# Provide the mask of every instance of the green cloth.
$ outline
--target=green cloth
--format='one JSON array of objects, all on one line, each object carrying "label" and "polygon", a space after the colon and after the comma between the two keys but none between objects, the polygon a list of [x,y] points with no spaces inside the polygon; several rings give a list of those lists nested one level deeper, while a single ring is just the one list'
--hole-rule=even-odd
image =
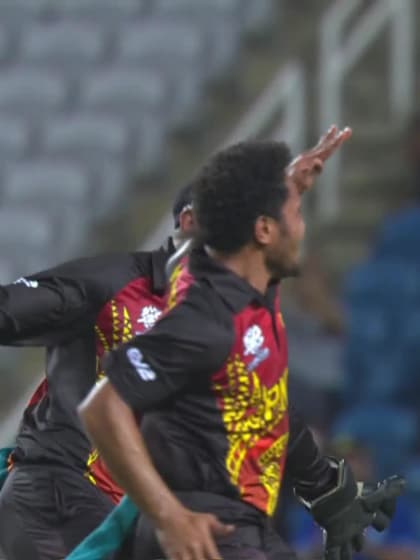
[{"label": "green cloth", "polygon": [[119,550],[130,531],[139,513],[137,508],[131,500],[125,495],[121,501],[101,524],[89,535],[67,556],[65,560],[106,560],[110,554]]},{"label": "green cloth", "polygon": [[3,448],[1,449],[0,450],[0,489],[2,488],[8,475],[8,459],[10,454],[13,450],[15,448]]}]

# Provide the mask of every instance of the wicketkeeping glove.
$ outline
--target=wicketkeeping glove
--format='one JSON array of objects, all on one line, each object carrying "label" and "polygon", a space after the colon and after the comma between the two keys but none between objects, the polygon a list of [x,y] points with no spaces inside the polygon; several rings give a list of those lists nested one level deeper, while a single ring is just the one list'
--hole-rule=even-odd
[{"label": "wicketkeeping glove", "polygon": [[343,460],[330,459],[337,468],[337,484],[332,490],[309,502],[298,496],[301,502],[308,508],[316,522],[324,529],[325,547],[325,560],[351,560],[353,550],[359,552],[363,545],[363,534],[365,529],[371,525],[378,531],[382,531],[389,526],[395,510],[397,497],[402,493],[405,485],[405,480],[395,475],[375,485],[368,485],[362,482],[356,482],[350,468]]}]

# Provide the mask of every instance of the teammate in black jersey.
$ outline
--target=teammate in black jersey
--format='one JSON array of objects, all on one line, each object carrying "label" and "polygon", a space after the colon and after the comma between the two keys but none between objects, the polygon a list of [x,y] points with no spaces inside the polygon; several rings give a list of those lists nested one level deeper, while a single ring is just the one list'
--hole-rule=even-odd
[{"label": "teammate in black jersey", "polygon": [[124,253],[75,260],[19,280],[14,284],[0,287],[0,345],[36,345],[46,347],[46,375],[24,412],[15,447],[10,458],[11,472],[0,494],[0,545],[9,560],[58,560],[63,558],[108,515],[123,493],[112,479],[98,454],[87,437],[77,414],[77,406],[103,374],[99,358],[106,352],[144,332],[154,324],[164,308],[166,283],[165,266],[168,258],[175,250],[174,242],[184,237],[192,226],[190,189],[186,187],[179,194],[174,205],[175,235],[156,251]]}]

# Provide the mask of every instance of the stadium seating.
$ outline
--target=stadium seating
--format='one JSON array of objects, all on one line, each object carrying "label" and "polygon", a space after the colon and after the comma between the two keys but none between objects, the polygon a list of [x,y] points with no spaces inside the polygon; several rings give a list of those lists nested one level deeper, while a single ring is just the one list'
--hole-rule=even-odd
[{"label": "stadium seating", "polygon": [[270,0],[259,0],[256,2],[253,0],[245,0],[245,8],[243,11],[243,26],[248,33],[252,33],[259,34],[262,30],[263,32],[273,23],[274,9],[273,2]]},{"label": "stadium seating", "polygon": [[420,535],[420,457],[417,455],[412,458],[405,467],[404,474],[406,478],[407,482],[407,490],[408,494],[412,501],[417,507],[417,514],[415,518],[415,522],[417,530],[417,534]]},{"label": "stadium seating", "polygon": [[146,68],[157,68],[166,79],[171,92],[170,122],[177,128],[181,129],[190,123],[199,122],[200,106],[204,83],[203,79],[205,75],[203,70],[207,65],[202,63],[205,58],[205,46],[203,38],[198,29],[191,25],[164,19],[151,18],[144,24],[132,24],[124,26],[118,53],[122,65],[133,64]]},{"label": "stadium seating", "polygon": [[[272,18],[273,0],[138,0],[1,0],[0,5],[0,161],[0,197],[2,214],[13,216],[16,220],[7,219],[7,247],[2,255],[3,279],[23,264],[27,273],[29,264],[38,270],[43,263],[66,259],[79,252],[78,247],[91,226],[117,209],[129,191],[131,179],[136,175],[148,178],[163,174],[168,156],[168,138],[176,130],[198,130],[206,116],[204,97],[207,87],[216,81],[234,79],[242,41],[246,34],[266,29]],[[32,231],[52,231],[56,242],[42,247],[40,235],[25,243],[24,236]],[[27,212],[28,219],[25,225],[18,204]]]},{"label": "stadium seating", "polygon": [[80,71],[84,66],[93,66],[102,60],[106,47],[106,35],[103,28],[91,22],[66,22],[52,23],[48,22],[28,25],[28,28],[23,30],[20,46],[20,55],[22,63],[37,67],[44,66],[48,68],[55,67],[65,67],[67,72],[73,67]]},{"label": "stadium seating", "polygon": [[125,113],[126,117],[136,118],[135,110],[142,109],[158,112],[165,109],[165,103],[167,99],[167,90],[165,86],[165,80],[157,71],[140,69],[135,73],[129,68],[119,68],[115,69],[98,71],[88,76],[84,82],[81,94],[81,104],[88,108],[101,110],[109,114],[118,114]]},{"label": "stadium seating", "polygon": [[396,472],[400,472],[405,463],[414,449],[416,443],[417,417],[415,413],[403,408],[391,405],[358,405],[347,410],[338,417],[332,429],[332,440],[348,439],[367,446],[372,450],[379,470],[379,476],[389,476]]},{"label": "stadium seating", "polygon": [[[82,168],[77,168],[73,162],[56,162],[39,160],[35,162],[23,162],[7,166],[5,173],[5,183],[3,193],[4,206],[2,208],[6,213],[8,209],[16,206],[27,214],[29,222],[34,212],[42,212],[43,220],[42,228],[54,228],[54,243],[44,249],[42,242],[36,245],[45,262],[45,250],[51,256],[50,265],[56,259],[63,260],[63,255],[73,252],[81,236],[86,235],[88,229],[90,208],[93,202],[93,189],[88,176]],[[31,230],[25,223],[25,228],[17,221],[15,227],[11,229],[10,242],[13,238],[13,229],[19,230],[19,234],[16,233],[15,244],[20,254],[23,250],[24,242],[22,231],[27,233]],[[29,261],[34,261],[36,256],[32,253],[28,257]]]},{"label": "stadium seating", "polygon": [[44,207],[46,203],[54,204],[60,203],[60,199],[66,204],[80,205],[80,209],[91,200],[91,188],[83,170],[78,168],[72,163],[60,163],[39,160],[34,162],[22,162],[18,164],[9,166],[6,172],[6,178],[3,193],[4,200],[16,203],[27,203],[36,204],[38,200]]},{"label": "stadium seating", "polygon": [[405,209],[394,215],[392,215],[386,219],[377,238],[374,248],[374,254],[378,257],[387,258],[398,257],[420,262],[420,207],[416,206],[408,209]]},{"label": "stadium seating", "polygon": [[59,116],[47,122],[45,128],[44,146],[46,151],[56,156],[73,157],[78,160],[84,158],[88,159],[97,157],[104,158],[114,157],[123,159],[127,157],[129,152],[129,136],[127,128],[121,119],[110,116],[100,116],[93,114],[86,114],[80,113],[71,119],[63,116]]},{"label": "stadium seating", "polygon": [[84,21],[88,19],[94,21],[98,21],[113,28],[120,20],[131,20],[142,16],[151,2],[151,0],[120,0],[116,3],[115,0],[60,0],[60,3],[53,0],[47,0],[46,3],[52,14],[60,18],[69,18],[78,21]]},{"label": "stadium seating", "polygon": [[29,145],[30,135],[30,129],[25,119],[17,116],[11,116],[4,114],[0,114],[0,155],[2,163],[18,160],[24,157]]},{"label": "stadium seating", "polygon": [[30,271],[29,267],[32,263],[36,270],[49,262],[48,254],[53,248],[55,240],[55,230],[54,225],[47,213],[40,208],[36,209],[21,205],[17,206],[10,204],[6,207],[0,208],[0,247],[2,258],[2,272],[10,281]]},{"label": "stadium seating", "polygon": [[19,24],[19,25],[23,22],[31,22],[35,21],[45,13],[51,0],[34,0],[29,2],[26,0],[2,0],[1,5],[1,19],[2,23]]},{"label": "stadium seating", "polygon": [[[410,498],[418,505],[419,461],[409,460],[419,443],[417,434],[420,386],[420,260],[419,256],[420,234],[420,207],[412,207],[398,212],[386,219],[374,243],[372,254],[368,261],[357,267],[348,275],[344,292],[347,317],[347,338],[344,355],[346,378],[343,395],[347,409],[338,421],[334,431],[352,433],[374,449],[382,476],[401,469],[408,461],[407,473]],[[420,508],[418,508],[417,524],[420,532]]]},{"label": "stadium seating", "polygon": [[196,2],[189,0],[156,0],[154,8],[156,14],[177,19],[197,26],[206,41],[209,54],[209,59],[206,66],[208,77],[214,80],[223,77],[227,78],[233,70],[238,60],[240,48],[241,17],[243,4],[237,0],[200,0]]},{"label": "stadium seating", "polygon": [[419,266],[400,259],[376,259],[357,267],[348,277],[345,288],[345,301],[347,310],[348,334],[345,352],[346,382],[344,390],[345,398],[348,402],[386,402],[400,399],[400,402],[409,402],[416,394],[420,386],[420,347],[417,343],[420,329],[419,322],[420,303]]},{"label": "stadium seating", "polygon": [[66,103],[68,99],[68,92],[66,88],[66,84],[59,75],[49,70],[42,71],[31,68],[18,67],[9,71],[2,72],[0,75],[0,110],[8,113],[31,118],[44,118],[53,113],[60,110],[65,109]]}]

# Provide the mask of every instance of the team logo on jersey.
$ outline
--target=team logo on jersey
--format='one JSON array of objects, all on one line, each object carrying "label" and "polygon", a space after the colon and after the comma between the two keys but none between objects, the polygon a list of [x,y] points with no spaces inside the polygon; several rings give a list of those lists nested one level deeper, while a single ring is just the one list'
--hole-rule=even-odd
[{"label": "team logo on jersey", "polygon": [[245,355],[256,355],[264,343],[264,337],[261,328],[257,325],[253,325],[247,329],[243,338],[243,341],[245,349]]},{"label": "team logo on jersey", "polygon": [[162,311],[156,307],[152,305],[148,305],[141,310],[141,314],[137,322],[143,324],[144,328],[148,330],[149,329],[154,326],[156,322],[162,313]]},{"label": "team logo on jersey", "polygon": [[142,353],[139,349],[134,347],[129,347],[126,352],[126,355],[129,361],[136,370],[139,376],[145,381],[152,381],[156,379],[156,374],[146,362],[144,362]]},{"label": "team logo on jersey", "polygon": [[264,336],[261,328],[257,325],[253,325],[247,329],[243,338],[244,347],[245,347],[244,355],[246,356],[250,355],[255,357],[248,365],[246,370],[252,371],[269,356],[270,352],[269,348],[263,347],[264,343]]}]

